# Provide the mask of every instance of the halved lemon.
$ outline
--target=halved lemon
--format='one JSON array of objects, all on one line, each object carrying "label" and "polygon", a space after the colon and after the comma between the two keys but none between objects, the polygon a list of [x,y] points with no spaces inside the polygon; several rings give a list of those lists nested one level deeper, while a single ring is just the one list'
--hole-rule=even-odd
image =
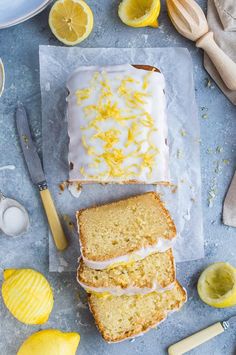
[{"label": "halved lemon", "polygon": [[0,57],[0,98],[4,90],[5,80],[5,72],[3,63],[1,59]]},{"label": "halved lemon", "polygon": [[149,26],[154,27],[158,27],[158,23],[157,19],[159,15],[161,6],[160,0],[123,0],[120,4],[118,10],[118,14],[121,20],[127,25],[134,27],[144,27]]},{"label": "halved lemon", "polygon": [[55,2],[50,11],[49,18],[49,25],[53,33],[57,39],[65,44],[70,45],[75,45],[81,42],[87,38],[91,32],[93,28],[93,14],[89,6],[82,0],[59,0]]},{"label": "halved lemon", "polygon": [[197,287],[199,295],[203,302],[213,307],[220,308],[230,307],[236,305],[236,270],[233,266],[228,263],[220,262],[211,265],[206,268],[202,273],[199,278]]}]

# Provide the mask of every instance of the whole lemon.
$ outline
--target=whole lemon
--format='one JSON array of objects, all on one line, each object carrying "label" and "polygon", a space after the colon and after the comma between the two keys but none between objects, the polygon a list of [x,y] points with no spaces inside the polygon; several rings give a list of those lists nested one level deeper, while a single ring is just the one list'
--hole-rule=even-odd
[{"label": "whole lemon", "polygon": [[43,330],[35,333],[28,337],[21,346],[16,355],[75,355],[80,339],[80,335],[77,333],[65,333],[55,329],[46,329],[48,330]]},{"label": "whole lemon", "polygon": [[37,271],[30,269],[8,269],[3,272],[4,280],[2,287],[2,295],[5,305],[15,318],[21,322],[27,324],[42,324],[47,321],[52,310],[54,301],[53,298],[53,293],[49,283],[43,275]]}]

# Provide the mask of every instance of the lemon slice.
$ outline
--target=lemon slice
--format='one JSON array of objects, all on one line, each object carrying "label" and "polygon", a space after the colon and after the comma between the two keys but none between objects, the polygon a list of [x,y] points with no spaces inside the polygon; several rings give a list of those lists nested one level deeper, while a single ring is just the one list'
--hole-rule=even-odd
[{"label": "lemon slice", "polygon": [[93,28],[93,14],[90,8],[84,1],[80,0],[59,0],[55,2],[50,11],[49,18],[49,25],[53,33],[57,39],[65,44],[70,45],[75,45],[81,42],[88,37],[91,32]]},{"label": "lemon slice", "polygon": [[159,15],[161,6],[160,0],[123,0],[120,4],[118,10],[118,14],[121,20],[127,25],[134,27],[144,27],[149,26],[154,27],[158,27],[158,23],[157,19]]},{"label": "lemon slice", "polygon": [[51,287],[45,277],[37,271],[30,269],[8,269],[3,272],[4,280],[2,287],[2,295],[5,305],[15,318],[26,324],[44,324],[48,319],[53,307],[53,295]]},{"label": "lemon slice", "polygon": [[226,307],[230,307],[236,305],[236,269],[228,263],[219,262],[211,265],[204,270],[199,279],[197,287],[199,295],[202,301],[213,307],[222,308]]},{"label": "lemon slice", "polygon": [[5,81],[5,72],[3,63],[0,57],[0,98],[2,94],[4,89]]},{"label": "lemon slice", "polygon": [[55,329],[46,329],[48,330],[43,330],[35,333],[25,340],[18,351],[16,355],[75,355],[80,339],[79,333],[65,333]]}]

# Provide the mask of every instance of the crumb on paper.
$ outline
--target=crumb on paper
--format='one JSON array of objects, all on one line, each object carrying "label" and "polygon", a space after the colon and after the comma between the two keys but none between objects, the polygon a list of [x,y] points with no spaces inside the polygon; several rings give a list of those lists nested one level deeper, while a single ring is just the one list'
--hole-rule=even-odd
[{"label": "crumb on paper", "polygon": [[177,149],[177,151],[176,155],[178,159],[182,159],[184,157],[183,153],[181,149]]},{"label": "crumb on paper", "polygon": [[218,174],[222,172],[222,166],[220,165],[220,161],[217,161],[216,164],[215,170],[214,170],[216,174]]},{"label": "crumb on paper", "polygon": [[171,188],[171,193],[173,193],[173,194],[177,192],[178,186],[177,185],[173,185]]},{"label": "crumb on paper", "polygon": [[204,111],[208,111],[208,108],[204,106],[201,106],[201,110]]},{"label": "crumb on paper", "polygon": [[180,131],[181,136],[184,137],[188,134],[187,133],[186,130],[182,129]]},{"label": "crumb on paper", "polygon": [[216,182],[214,181],[208,192],[208,205],[210,208],[213,207],[215,198],[216,198],[217,194],[217,189]]},{"label": "crumb on paper", "polygon": [[222,153],[223,151],[223,147],[219,146],[217,146],[216,149],[216,153]]},{"label": "crumb on paper", "polygon": [[64,192],[65,188],[69,187],[68,186],[68,182],[66,181],[64,181],[58,185],[61,191]]},{"label": "crumb on paper", "polygon": [[228,165],[229,165],[230,161],[228,159],[224,159],[222,160],[223,164]]},{"label": "crumb on paper", "polygon": [[208,119],[208,116],[205,112],[201,117],[204,119]]},{"label": "crumb on paper", "polygon": [[205,87],[206,87],[210,88],[211,86],[211,80],[208,78],[206,78],[204,79],[205,83]]},{"label": "crumb on paper", "polygon": [[48,81],[45,85],[45,91],[50,91],[51,87],[50,88],[50,84]]},{"label": "crumb on paper", "polygon": [[195,138],[194,140],[196,143],[201,144],[202,142],[203,141],[199,138]]},{"label": "crumb on paper", "polygon": [[205,83],[205,87],[207,88],[214,89],[215,87],[211,80],[208,78],[206,78],[204,79]]},{"label": "crumb on paper", "polygon": [[207,148],[207,152],[208,154],[212,154],[213,150],[212,148]]}]

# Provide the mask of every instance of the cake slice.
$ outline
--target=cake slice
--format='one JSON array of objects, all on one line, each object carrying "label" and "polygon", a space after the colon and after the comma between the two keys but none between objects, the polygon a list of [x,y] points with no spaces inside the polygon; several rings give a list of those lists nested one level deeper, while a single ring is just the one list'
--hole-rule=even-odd
[{"label": "cake slice", "polygon": [[175,266],[173,254],[171,248],[167,251],[162,253],[155,253],[148,256],[145,259],[134,261],[124,265],[123,264],[103,270],[96,270],[87,267],[81,257],[77,273],[77,279],[80,284],[87,292],[106,293],[116,295],[120,295],[124,294],[128,295],[139,294],[144,294],[156,291],[162,292],[173,287],[176,275],[175,272]]},{"label": "cake slice", "polygon": [[111,296],[99,297],[94,294],[89,295],[89,305],[95,319],[96,324],[104,339],[108,342],[117,342],[140,335],[146,332],[151,328],[155,327],[167,317],[168,313],[176,311],[180,309],[186,301],[187,297],[185,289],[176,281],[173,289],[161,293],[155,292],[145,295],[139,295],[129,296],[125,295],[119,296]]},{"label": "cake slice", "polygon": [[128,262],[132,260],[142,259],[151,254],[158,251],[163,252],[170,248],[173,244],[176,233],[176,229],[173,221],[158,194],[154,192],[149,192],[144,194],[131,197],[127,199],[96,207],[80,210],[77,214],[77,219],[80,238],[81,252],[84,262],[88,267],[96,269],[104,269],[115,263]]},{"label": "cake slice", "polygon": [[168,132],[166,115],[165,82],[163,74],[156,68],[146,65],[135,65],[126,64],[117,66],[99,67],[80,67],[72,74],[67,83],[69,94],[67,98],[68,106],[68,134],[70,139],[68,156],[69,164],[69,180],[83,184],[95,182],[102,183],[141,183],[154,184],[169,181],[169,149],[167,143]]}]

